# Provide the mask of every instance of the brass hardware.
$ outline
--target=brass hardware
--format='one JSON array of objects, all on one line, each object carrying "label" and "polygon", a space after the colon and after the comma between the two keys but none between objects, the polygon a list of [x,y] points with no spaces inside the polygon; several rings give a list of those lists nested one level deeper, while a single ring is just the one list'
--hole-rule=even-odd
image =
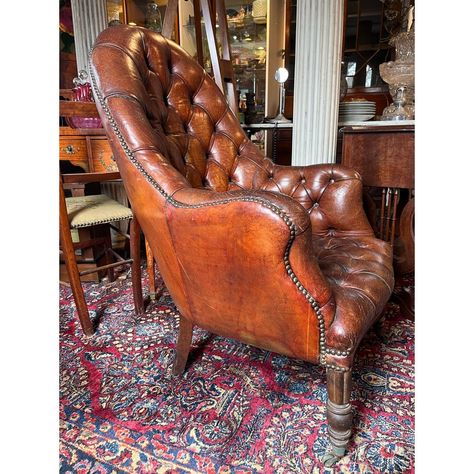
[{"label": "brass hardware", "polygon": [[79,149],[74,147],[74,146],[70,144],[63,148],[62,147],[62,151],[63,151],[67,154],[74,154],[79,151]]}]

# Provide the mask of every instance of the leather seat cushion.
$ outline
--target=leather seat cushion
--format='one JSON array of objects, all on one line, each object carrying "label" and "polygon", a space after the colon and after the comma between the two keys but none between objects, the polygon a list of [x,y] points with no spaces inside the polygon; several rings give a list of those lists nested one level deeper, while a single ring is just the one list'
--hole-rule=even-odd
[{"label": "leather seat cushion", "polygon": [[394,282],[392,266],[392,249],[389,244],[374,237],[364,236],[317,236],[313,236],[313,247],[318,259],[321,270],[328,281],[333,292],[336,310],[334,319],[327,331],[327,342],[330,347],[341,350],[354,349],[358,344],[368,329],[381,312],[393,289]]}]

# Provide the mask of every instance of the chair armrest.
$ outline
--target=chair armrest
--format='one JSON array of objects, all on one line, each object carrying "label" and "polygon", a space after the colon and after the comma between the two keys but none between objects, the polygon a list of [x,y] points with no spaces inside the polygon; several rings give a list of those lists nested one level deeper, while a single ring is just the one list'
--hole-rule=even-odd
[{"label": "chair armrest", "polygon": [[289,198],[279,193],[268,191],[250,191],[242,190],[222,192],[215,192],[210,190],[199,188],[181,188],[174,193],[172,197],[176,207],[192,209],[207,208],[208,212],[212,212],[210,208],[215,209],[216,214],[226,213],[225,205],[249,203],[249,207],[256,207],[261,213],[262,218],[267,214],[266,209],[283,219],[279,214],[286,215],[294,226],[297,234],[304,232],[310,225],[310,221],[307,214],[300,204]]},{"label": "chair armrest", "polygon": [[373,231],[363,208],[362,197],[362,181],[360,176],[356,171],[341,165],[333,164],[320,164],[300,167],[290,167],[275,165],[270,169],[268,180],[262,184],[261,189],[279,192],[291,197],[302,205],[310,215],[314,234],[326,234],[336,235],[342,232],[345,236],[352,234],[374,236]]},{"label": "chair armrest", "polygon": [[[280,349],[286,354],[313,360],[318,350],[318,319],[311,298],[322,308],[331,300],[330,286],[321,272],[312,247],[309,216],[302,206],[290,198],[270,192],[233,191],[218,193],[202,189],[185,188],[176,192],[166,205],[166,219],[189,307],[188,317],[201,327],[221,335],[234,338],[271,350]],[[320,314],[327,326],[332,320],[332,307]],[[301,345],[296,329],[303,334],[311,333]]]}]

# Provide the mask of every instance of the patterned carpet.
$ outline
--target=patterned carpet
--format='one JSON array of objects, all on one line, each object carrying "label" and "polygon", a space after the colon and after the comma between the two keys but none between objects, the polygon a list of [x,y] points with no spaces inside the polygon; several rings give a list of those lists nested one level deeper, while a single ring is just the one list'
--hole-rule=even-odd
[{"label": "patterned carpet", "polygon": [[[134,317],[130,279],[121,278],[112,284],[85,284],[89,306],[99,323],[97,333],[91,338],[84,337],[77,320],[70,290],[62,286],[60,296],[60,473],[236,473],[414,473],[414,323],[403,316],[397,304],[389,303],[379,324],[366,337],[359,351],[353,374],[354,435],[347,455],[332,469],[325,469],[319,460],[327,449],[327,425],[325,421],[325,373],[321,367],[267,352],[196,329],[193,339],[192,363],[182,377],[172,377],[173,350],[177,333],[177,313],[166,289],[159,300],[148,307],[146,315]],[[143,276],[144,289],[148,282]]]}]

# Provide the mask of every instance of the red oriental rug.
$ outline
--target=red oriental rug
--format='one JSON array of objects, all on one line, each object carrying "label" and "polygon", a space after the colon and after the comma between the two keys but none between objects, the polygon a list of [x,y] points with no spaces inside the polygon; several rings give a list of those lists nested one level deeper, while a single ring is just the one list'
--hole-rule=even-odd
[{"label": "red oriental rug", "polygon": [[[397,305],[389,303],[379,324],[368,333],[359,350],[353,374],[354,433],[347,455],[332,469],[325,469],[320,461],[328,446],[325,416],[325,373],[323,368],[213,335],[203,330],[195,330],[190,364],[182,377],[175,377],[171,374],[177,330],[177,312],[166,289],[141,317],[134,317],[130,279],[121,278],[111,284],[84,283],[89,308],[99,324],[95,335],[89,338],[83,335],[78,322],[71,292],[65,287],[60,292],[60,473],[236,473],[414,473],[414,323],[403,315]],[[145,275],[142,283],[148,288]]]}]

